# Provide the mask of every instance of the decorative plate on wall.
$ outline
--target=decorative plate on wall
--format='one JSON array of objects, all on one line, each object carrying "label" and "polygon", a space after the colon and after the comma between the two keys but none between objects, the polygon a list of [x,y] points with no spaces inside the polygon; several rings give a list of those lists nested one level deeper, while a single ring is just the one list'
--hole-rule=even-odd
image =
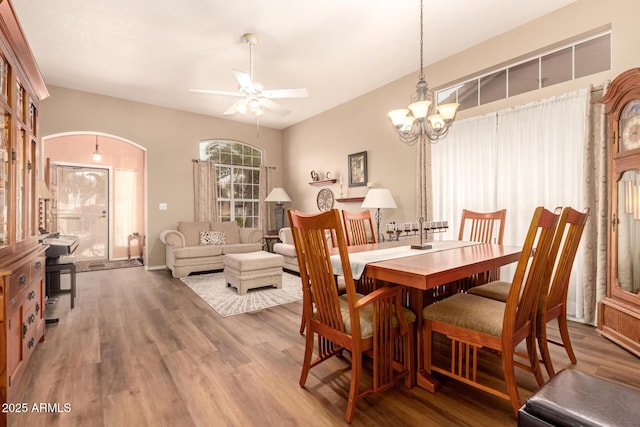
[{"label": "decorative plate on wall", "polygon": [[323,188],[318,192],[317,199],[317,206],[320,211],[324,212],[332,208],[334,203],[334,196],[331,190],[327,188]]}]

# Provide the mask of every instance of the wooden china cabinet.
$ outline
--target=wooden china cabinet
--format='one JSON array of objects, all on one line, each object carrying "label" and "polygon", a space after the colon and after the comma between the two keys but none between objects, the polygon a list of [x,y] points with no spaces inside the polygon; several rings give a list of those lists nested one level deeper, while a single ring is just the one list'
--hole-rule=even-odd
[{"label": "wooden china cabinet", "polygon": [[44,82],[9,0],[0,1],[0,300],[0,395],[3,409],[0,413],[0,425],[6,425],[6,402],[11,403],[12,394],[21,378],[29,358],[38,342],[44,340],[45,318],[44,314],[45,284],[45,247],[38,242],[38,200],[37,196],[38,170],[41,164],[40,156],[38,116],[38,102],[49,95]]},{"label": "wooden china cabinet", "polygon": [[604,104],[608,120],[608,168],[608,181],[609,215],[607,296],[599,304],[598,327],[600,333],[640,357],[640,68],[633,68],[621,74],[613,80],[606,95],[599,101]]}]

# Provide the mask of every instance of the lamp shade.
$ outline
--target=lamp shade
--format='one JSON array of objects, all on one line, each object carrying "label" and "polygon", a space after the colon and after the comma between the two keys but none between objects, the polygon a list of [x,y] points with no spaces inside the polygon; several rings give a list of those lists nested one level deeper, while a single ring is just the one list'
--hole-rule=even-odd
[{"label": "lamp shade", "polygon": [[363,208],[369,209],[376,208],[397,208],[396,204],[390,191],[387,189],[379,188],[381,189],[369,189],[361,206]]},{"label": "lamp shade", "polygon": [[287,202],[291,202],[291,199],[283,188],[279,187],[276,187],[272,189],[272,190],[267,197],[266,197],[264,201],[269,202],[275,202],[280,203]]}]

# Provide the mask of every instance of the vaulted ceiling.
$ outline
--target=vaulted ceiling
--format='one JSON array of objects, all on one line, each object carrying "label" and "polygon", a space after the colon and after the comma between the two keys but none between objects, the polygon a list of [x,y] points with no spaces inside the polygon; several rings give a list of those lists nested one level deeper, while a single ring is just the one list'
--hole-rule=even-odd
[{"label": "vaulted ceiling", "polygon": [[[236,91],[238,87],[232,68],[249,72],[249,47],[241,41],[244,33],[256,33],[261,40],[254,50],[254,80],[261,82],[267,89],[308,88],[309,98],[277,100],[292,112],[284,116],[268,112],[260,118],[261,125],[277,128],[287,127],[419,70],[419,0],[373,0],[173,0],[13,0],[12,2],[47,84],[255,124],[253,115],[222,116],[237,98],[189,93],[190,88]],[[572,3],[576,0],[541,0],[524,2],[509,0],[424,0],[425,66]]]}]

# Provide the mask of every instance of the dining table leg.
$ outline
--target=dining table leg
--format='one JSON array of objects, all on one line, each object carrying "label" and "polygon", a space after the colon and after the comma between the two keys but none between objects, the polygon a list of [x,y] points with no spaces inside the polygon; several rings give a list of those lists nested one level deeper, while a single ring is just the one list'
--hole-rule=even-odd
[{"label": "dining table leg", "polygon": [[410,287],[409,292],[409,307],[416,315],[416,336],[414,340],[415,347],[413,352],[413,356],[418,362],[412,366],[417,366],[417,371],[415,374],[415,382],[419,386],[433,393],[435,393],[441,386],[440,382],[432,375],[424,371],[424,349],[422,332],[423,324],[422,311],[425,305],[425,296],[427,291]]}]

